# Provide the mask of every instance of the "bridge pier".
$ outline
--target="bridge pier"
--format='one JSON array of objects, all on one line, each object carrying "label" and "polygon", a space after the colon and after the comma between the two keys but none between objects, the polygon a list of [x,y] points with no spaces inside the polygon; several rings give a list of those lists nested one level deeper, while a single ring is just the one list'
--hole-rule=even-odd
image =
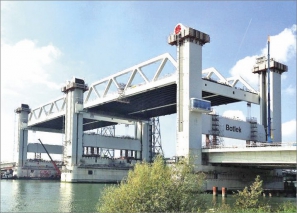
[{"label": "bridge pier", "polygon": [[252,168],[225,167],[216,166],[212,168],[214,170],[205,170],[206,178],[206,182],[205,191],[212,191],[214,186],[219,187],[217,188],[224,190],[221,188],[225,187],[225,194],[227,189],[229,191],[233,191],[242,190],[245,186],[249,186],[254,182],[257,175],[260,175],[261,180],[263,180],[263,184],[262,186],[264,190],[283,191],[284,189],[283,176],[273,176],[273,170],[267,170]]},{"label": "bridge pier", "polygon": [[[83,143],[82,145],[83,137],[83,114],[79,112],[83,109],[83,93],[88,90],[88,88],[83,79],[73,78],[66,86],[62,88],[62,92],[66,93],[66,102],[65,125],[65,135],[64,154],[63,158],[66,170],[66,174],[61,173],[61,178],[71,175],[74,178],[76,178],[75,172],[71,172],[76,169],[73,167],[77,167],[81,160],[83,155]],[[66,179],[71,181],[71,178],[67,177]]]},{"label": "bridge pier", "polygon": [[140,140],[141,146],[141,151],[136,153],[136,155],[140,157],[142,161],[151,162],[152,160],[152,125],[148,122],[137,122],[135,126],[135,133],[136,139]]},{"label": "bridge pier", "polygon": [[285,65],[270,59],[270,68],[269,66],[271,72],[267,72],[268,68],[267,63],[269,59],[264,56],[257,59],[257,63],[254,67],[253,73],[260,75],[260,125],[261,123],[264,127],[266,131],[267,127],[267,86],[266,78],[270,77],[271,81],[270,93],[271,97],[271,106],[270,110],[271,118],[271,133],[271,137],[272,141],[278,142],[282,142],[282,133],[281,126],[282,128],[281,109],[281,73],[288,71],[288,67]]},{"label": "bridge pier", "polygon": [[17,177],[21,177],[23,176],[22,172],[22,168],[25,164],[27,160],[27,155],[28,135],[28,131],[27,127],[28,121],[28,116],[31,111],[28,105],[26,104],[21,104],[21,107],[17,108],[14,112],[18,114],[18,122],[17,137],[18,149],[17,147],[18,153],[18,154],[16,166],[17,170],[16,173]]},{"label": "bridge pier", "polygon": [[[64,157],[63,155],[64,164],[61,175],[61,181],[70,182],[119,182],[125,177],[132,166],[137,160],[143,160],[149,162],[152,160],[152,128],[150,122],[140,121],[135,122],[135,139],[121,139],[126,141],[121,144],[118,148],[121,156],[120,158],[115,158],[111,156],[106,156],[98,155],[99,147],[101,149],[105,149],[112,145],[115,150],[114,144],[119,142],[120,138],[110,137],[106,137],[96,134],[84,134],[84,119],[96,119],[99,123],[102,119],[106,119],[117,124],[117,121],[113,117],[107,118],[109,116],[102,117],[97,112],[93,114],[83,111],[83,94],[88,88],[84,81],[80,79],[75,78],[62,88],[62,92],[66,93],[65,130]],[[95,153],[95,147],[96,149],[96,156]]]},{"label": "bridge pier", "polygon": [[202,46],[210,41],[209,35],[203,33],[194,29],[178,24],[174,30],[174,34],[169,36],[168,43],[177,46],[177,55],[178,65],[177,70],[178,74],[177,83],[177,132],[176,153],[178,157],[194,157],[195,165],[202,165],[202,112],[191,110],[191,99],[194,98],[202,101]]}]

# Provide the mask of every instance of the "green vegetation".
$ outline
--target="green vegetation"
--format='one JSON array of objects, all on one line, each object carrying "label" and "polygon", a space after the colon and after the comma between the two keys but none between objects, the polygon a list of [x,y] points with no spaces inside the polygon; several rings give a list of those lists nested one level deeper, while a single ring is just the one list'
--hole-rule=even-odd
[{"label": "green vegetation", "polygon": [[194,174],[192,165],[183,161],[173,166],[167,166],[161,157],[157,157],[152,165],[146,162],[136,164],[134,170],[129,172],[127,179],[123,181],[120,185],[108,187],[104,190],[103,194],[100,199],[98,212],[200,212],[206,212],[206,200],[204,199],[202,186],[204,182],[204,174]]},{"label": "green vegetation", "polygon": [[194,173],[192,164],[186,160],[182,161],[175,165],[169,166],[164,163],[162,157],[157,157],[154,163],[150,164],[145,162],[136,164],[134,170],[129,171],[128,177],[119,184],[105,188],[99,202],[99,212],[178,212],[217,212],[236,213],[271,212],[286,213],[297,212],[296,205],[290,202],[285,203],[281,205],[276,209],[271,209],[267,202],[260,202],[260,197],[263,191],[262,185],[262,181],[258,175],[250,186],[232,195],[236,198],[233,205],[225,204],[218,206],[213,206],[213,208],[207,207],[203,191],[203,186],[205,182],[205,176],[201,173]]},{"label": "green vegetation", "polygon": [[238,194],[235,195],[236,199],[235,204],[235,208],[238,209],[251,211],[249,210],[255,210],[265,212],[269,211],[266,204],[261,204],[259,199],[263,191],[262,185],[263,181],[261,179],[260,181],[260,176],[257,176],[255,180],[249,188],[248,190],[248,187],[245,187],[242,191],[238,191]]},{"label": "green vegetation", "polygon": [[295,202],[295,204],[291,202],[286,202],[282,204],[282,206],[281,204],[277,210],[276,208],[276,212],[279,213],[296,213],[297,211],[297,207]]},{"label": "green vegetation", "polygon": [[287,213],[296,213],[297,210],[296,205],[291,202],[287,202],[282,204],[276,209],[272,209],[268,202],[260,202],[260,198],[263,191],[262,185],[263,181],[260,178],[260,176],[257,176],[254,182],[249,187],[245,187],[242,191],[238,191],[238,193],[234,194],[235,199],[236,198],[235,202],[233,206],[227,205],[229,204],[224,204],[214,210],[213,212],[219,212],[221,213],[226,212],[243,213],[268,213],[272,212]]}]

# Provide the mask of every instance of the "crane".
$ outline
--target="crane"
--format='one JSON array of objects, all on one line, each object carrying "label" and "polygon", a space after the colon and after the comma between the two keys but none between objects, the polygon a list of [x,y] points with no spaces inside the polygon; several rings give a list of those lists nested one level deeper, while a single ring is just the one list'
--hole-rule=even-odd
[{"label": "crane", "polygon": [[40,139],[38,139],[41,144],[49,157],[57,173],[56,176],[60,177],[61,175],[61,173],[55,162],[54,162],[49,153]]}]

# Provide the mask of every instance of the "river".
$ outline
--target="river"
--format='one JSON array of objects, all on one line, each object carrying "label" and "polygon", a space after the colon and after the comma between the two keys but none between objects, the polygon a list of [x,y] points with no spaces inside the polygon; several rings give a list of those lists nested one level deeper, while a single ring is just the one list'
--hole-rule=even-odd
[{"label": "river", "polygon": [[[57,181],[33,180],[1,180],[1,199],[0,212],[87,212],[97,212],[98,201],[102,191],[108,184],[73,183],[65,183]],[[286,201],[290,201],[295,202],[295,198],[274,197],[270,198],[264,198],[265,199],[270,199],[270,203],[276,204]],[[210,194],[206,195],[210,205],[213,201],[213,196]],[[216,199],[216,203],[221,203],[223,198],[219,195]],[[230,196],[224,199],[228,203],[232,202],[233,198]]]}]

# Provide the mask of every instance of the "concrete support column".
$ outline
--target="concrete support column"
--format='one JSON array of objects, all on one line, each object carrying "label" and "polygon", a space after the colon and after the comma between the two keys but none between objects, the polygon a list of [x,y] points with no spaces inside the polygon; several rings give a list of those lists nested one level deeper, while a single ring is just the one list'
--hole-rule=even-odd
[{"label": "concrete support column", "polygon": [[142,128],[142,136],[143,154],[143,160],[146,160],[148,162],[152,162],[152,125],[149,123],[143,123]]},{"label": "concrete support column", "polygon": [[[282,127],[281,112],[281,73],[288,71],[288,67],[285,65],[275,61],[271,58],[269,67],[270,73],[269,78],[270,76],[270,105],[271,127],[271,138],[273,142],[282,142],[282,132],[281,125]],[[253,73],[260,75],[260,114],[261,118],[260,122],[264,127],[267,133],[268,120],[267,109],[268,104],[267,95],[268,91],[267,90],[267,86],[268,80],[266,79],[268,76],[267,72],[268,68],[268,62],[265,56],[257,58],[256,64],[254,67]]]},{"label": "concrete support column", "polygon": [[270,96],[271,98],[271,103],[270,107],[271,113],[271,137],[272,141],[277,142],[282,142],[282,128],[281,109],[281,74],[280,74],[276,72],[270,72],[271,88]]},{"label": "concrete support column", "polygon": [[195,165],[202,165],[202,156],[201,152],[202,146],[202,119],[201,112],[195,112],[190,110],[190,99],[193,98],[202,99],[202,46],[210,40],[208,35],[194,29],[178,24],[174,30],[174,34],[169,37],[169,44],[177,46],[178,69],[177,92],[177,136],[176,151],[177,156],[190,157],[190,156],[195,158]]},{"label": "concrete support column", "polygon": [[141,141],[141,152],[138,152],[137,155],[140,158],[144,161],[151,162],[152,160],[152,151],[151,147],[152,145],[152,141],[151,136],[152,132],[151,124],[148,123],[138,122],[137,123],[135,126],[135,135],[137,139]]},{"label": "concrete support column", "polygon": [[213,186],[212,191],[213,189],[213,196],[217,196],[218,194],[217,195],[218,187],[217,186]]},{"label": "concrete support column", "polygon": [[227,197],[227,188],[226,187],[222,187],[222,197]]},{"label": "concrete support column", "polygon": [[17,149],[18,153],[16,163],[17,161],[17,175],[18,177],[22,176],[22,167],[24,166],[27,159],[27,154],[28,134],[27,126],[28,120],[28,115],[31,111],[28,105],[26,104],[21,104],[21,107],[17,108],[14,112],[18,114],[18,131],[17,135],[18,147]]},{"label": "concrete support column", "polygon": [[65,134],[66,148],[67,152],[64,161],[67,169],[71,170],[72,166],[78,165],[83,153],[83,147],[82,143],[83,133],[83,115],[81,112],[83,109],[83,93],[88,90],[88,88],[83,79],[73,78],[66,86],[62,88],[62,92],[66,93],[66,104],[65,127]]},{"label": "concrete support column", "polygon": [[267,132],[267,95],[266,78],[266,72],[262,72],[259,77],[260,79],[260,124],[264,126],[265,131]]}]

